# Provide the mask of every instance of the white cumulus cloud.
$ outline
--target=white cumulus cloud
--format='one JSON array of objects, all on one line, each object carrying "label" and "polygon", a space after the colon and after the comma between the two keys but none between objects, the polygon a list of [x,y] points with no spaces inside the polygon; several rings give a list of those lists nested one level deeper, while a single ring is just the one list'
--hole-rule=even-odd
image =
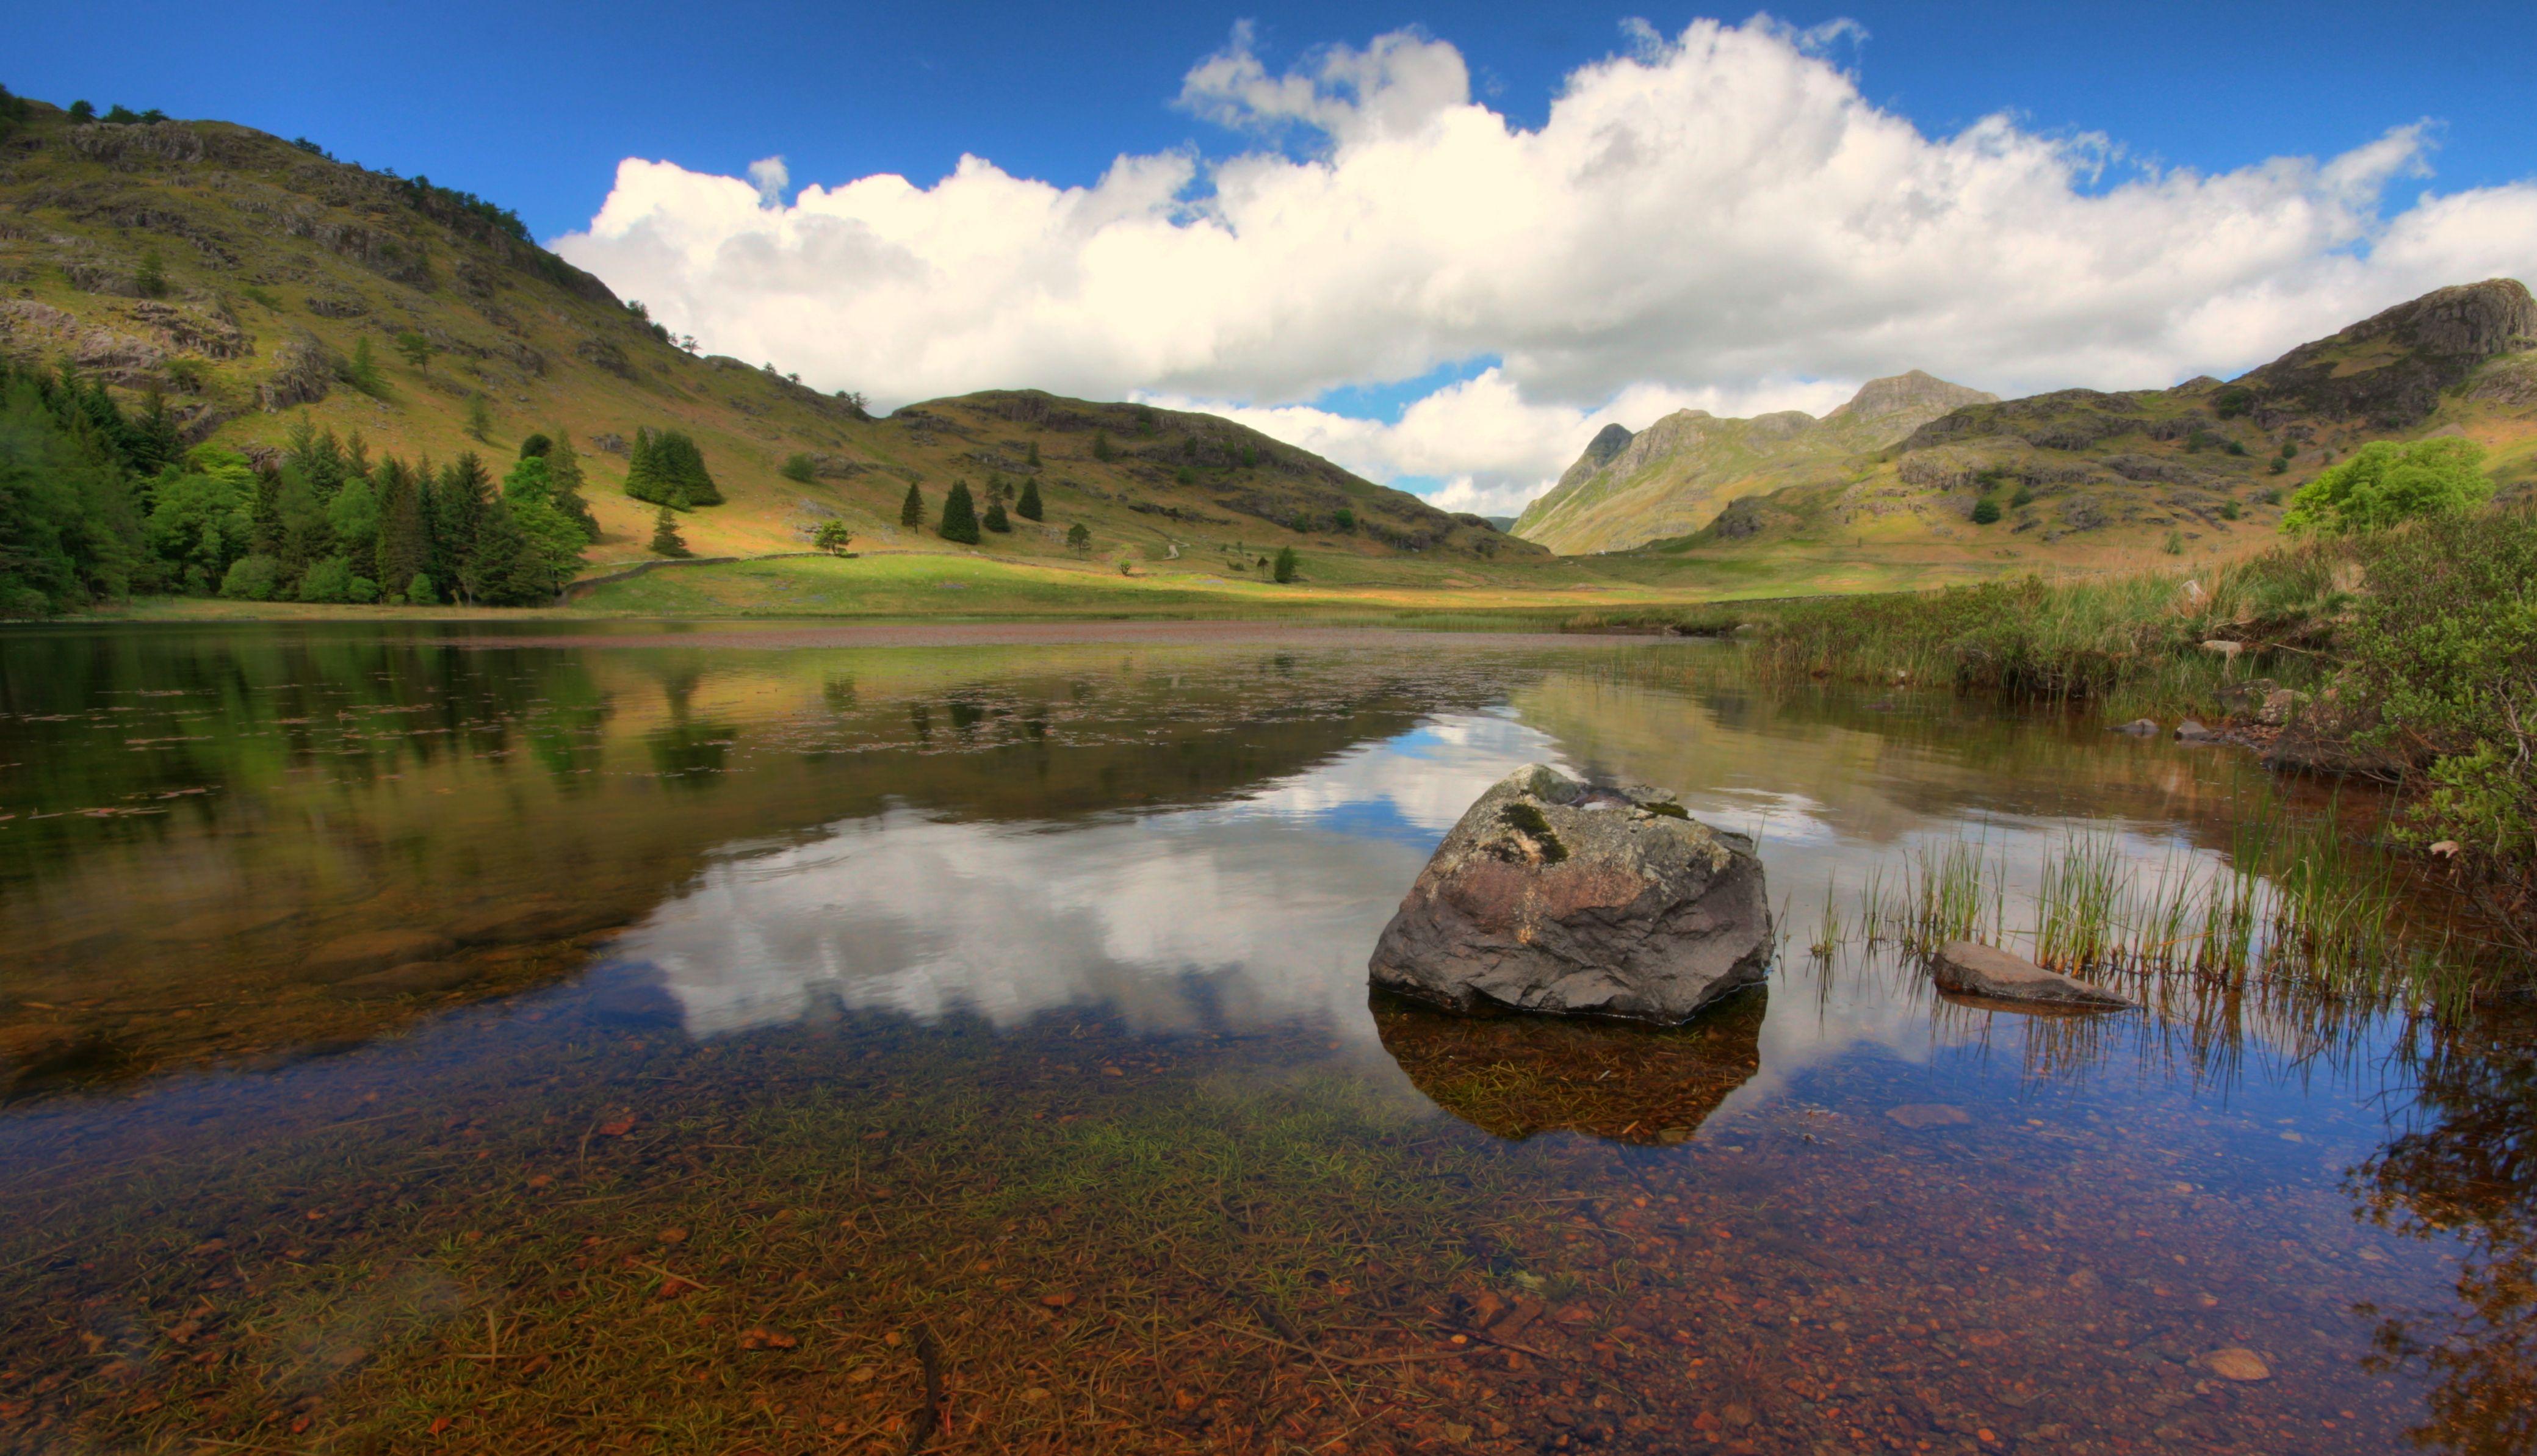
[{"label": "white cumulus cloud", "polygon": [[[2006,395],[2078,383],[2133,387],[2239,370],[2378,308],[2446,283],[2537,274],[2537,183],[2390,199],[2399,183],[2426,175],[2430,127],[2406,124],[2340,158],[2281,158],[2230,171],[2139,170],[2108,185],[2112,140],[2041,137],[2003,114],[1938,137],[1872,103],[1823,51],[1857,32],[1797,32],[1762,18],[1738,27],[1698,21],[1670,38],[1641,28],[1628,51],[1572,72],[1539,128],[1521,128],[1471,95],[1467,67],[1449,41],[1406,32],[1326,50],[1281,73],[1261,62],[1246,29],[1186,76],[1179,105],[1259,143],[1226,158],[1186,151],[1120,157],[1095,184],[1068,188],[1012,174],[974,155],[930,187],[882,174],[783,195],[781,161],[736,179],[629,158],[590,227],[555,240],[556,249],[717,351],[781,360],[823,387],[856,387],[883,406],[984,387],[1031,385],[1078,395],[1202,402],[1381,477],[1432,476],[1458,508],[1504,509],[1543,487],[1607,419],[1638,427],[1684,404],[1730,413],[1774,401],[1819,411],[1866,377],[1917,367]],[[1418,400],[1394,423],[1347,419],[1305,404],[1336,386],[1385,384],[1486,358],[1496,366]]]}]

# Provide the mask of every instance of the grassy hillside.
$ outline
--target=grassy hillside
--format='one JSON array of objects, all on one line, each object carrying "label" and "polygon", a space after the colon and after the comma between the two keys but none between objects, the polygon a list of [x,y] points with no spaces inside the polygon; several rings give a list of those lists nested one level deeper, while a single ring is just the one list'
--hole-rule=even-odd
[{"label": "grassy hillside", "polygon": [[2230,559],[2273,541],[2290,492],[2368,440],[2460,434],[2488,447],[2487,463],[2505,494],[2537,477],[2537,305],[2522,283],[2501,280],[2438,291],[2300,348],[2231,384],[2204,377],[2167,390],[2118,393],[2073,390],[1963,408],[1922,425],[1847,475],[1799,482],[1736,502],[1699,532],[1651,544],[1647,551],[1683,561],[1782,562],[1810,575],[1864,559],[1933,571],[2055,567],[2085,571],[2135,568],[2178,559]]},{"label": "grassy hillside", "polygon": [[1794,410],[1746,418],[1721,418],[1699,410],[1677,411],[1636,434],[1608,424],[1553,488],[1529,506],[1512,529],[1564,554],[1615,551],[1699,530],[1735,500],[1799,483],[1853,478],[1863,467],[1860,456],[1896,444],[1918,427],[1963,405],[1992,401],[1996,397],[1916,372],[1868,382],[1855,397],[1820,419]]},{"label": "grassy hillside", "polygon": [[[622,494],[627,446],[639,427],[680,429],[698,442],[727,501],[682,519],[687,544],[701,555],[800,550],[819,521],[843,518],[863,548],[942,548],[933,534],[900,529],[901,499],[915,481],[934,521],[954,479],[974,489],[1037,480],[1047,518],[984,539],[981,552],[1064,560],[1240,545],[1249,571],[1285,544],[1367,558],[1507,559],[1541,554],[1474,517],[1457,517],[1214,416],[1005,392],[937,402],[872,419],[853,396],[820,394],[765,365],[692,354],[603,284],[536,246],[512,216],[468,195],[333,160],[311,148],[226,123],[74,124],[63,111],[34,102],[0,148],[0,353],[103,381],[129,409],[160,396],[188,444],[217,443],[270,463],[302,413],[320,427],[362,436],[371,454],[445,460],[472,449],[502,467],[531,432],[566,433],[581,453],[601,533],[587,556],[595,568],[646,556],[653,509]],[[1070,547],[1067,531],[1080,522],[1092,540]]]},{"label": "grassy hillside", "polygon": [[[1951,387],[1921,375],[1877,382],[1822,422],[1792,411],[1736,421],[1684,411],[1636,435],[1609,428],[1514,529],[1564,553],[1627,549],[1799,589],[1848,590],[1895,574],[1937,582],[2039,569],[2090,573],[2238,557],[2272,540],[2289,492],[2364,442],[2458,433],[2482,443],[2505,492],[2537,477],[2537,314],[2523,284],[2499,280],[2434,292],[2297,349],[2230,384],[2205,377],[2166,390],[2108,393],[2078,389],[2008,401],[1962,397],[1931,407]],[[1885,408],[1836,428],[1878,390],[1919,380]]]}]

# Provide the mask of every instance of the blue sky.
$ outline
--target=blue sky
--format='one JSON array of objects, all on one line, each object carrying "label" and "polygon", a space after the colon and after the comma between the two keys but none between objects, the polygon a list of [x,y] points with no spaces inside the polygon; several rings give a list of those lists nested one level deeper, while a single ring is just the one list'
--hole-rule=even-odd
[{"label": "blue sky", "polygon": [[[2537,5],[1788,5],[1769,12],[1811,61],[1848,75],[1854,99],[1939,143],[1997,113],[2038,146],[2100,133],[2116,151],[2106,172],[2066,178],[2070,198],[2096,197],[2165,166],[2246,177],[2247,209],[2350,208],[2342,229],[2178,284],[2206,295],[2143,300],[2137,258],[2072,266],[2072,294],[2104,303],[2059,327],[2070,348],[1992,340],[1969,304],[1898,310],[1888,269],[1854,269],[1858,297],[1836,329],[1813,317],[1825,276],[1750,284],[1787,292],[1780,314],[1746,327],[1719,300],[1746,285],[1661,256],[1663,232],[1638,241],[1650,271],[1684,270],[1674,301],[1617,321],[1586,303],[1475,327],[1371,316],[1364,339],[1311,319],[1215,327],[1247,358],[1270,336],[1296,357],[1253,369],[1170,338],[1087,338],[1079,320],[1053,322],[1012,350],[967,349],[976,376],[922,367],[868,338],[824,348],[878,287],[840,262],[831,317],[799,297],[724,306],[756,282],[671,265],[660,227],[615,236],[591,223],[609,198],[657,222],[686,204],[621,190],[620,159],[670,161],[681,179],[739,177],[753,159],[781,155],[795,189],[892,172],[930,190],[968,153],[1032,185],[1090,189],[1119,157],[1199,158],[1160,219],[1211,195],[1215,161],[1272,145],[1300,163],[1348,155],[1350,140],[1325,125],[1226,127],[1183,96],[1187,78],[1250,23],[1242,54],[1268,75],[1316,76],[1335,45],[1354,55],[1401,32],[1436,44],[1467,73],[1465,99],[1517,130],[1539,129],[1578,69],[1631,50],[1633,16],[1669,42],[1703,13],[1570,5],[1120,6],[497,5],[467,1],[429,8],[283,3],[18,6],[0,80],[21,94],[236,120],[484,195],[516,209],[542,238],[594,231],[574,256],[718,347],[895,398],[1013,382],[1289,411],[1259,420],[1378,475],[1421,483],[1462,481],[1504,505],[1603,421],[1684,405],[1823,407],[1869,373],[1923,362],[2001,391],[2074,382],[2168,383],[2160,376],[2242,367],[2340,317],[2460,266],[2512,268],[2521,256],[2491,241],[2514,214],[2491,211],[2473,226],[2416,212],[2421,196],[2527,186],[2537,175],[2537,122],[2525,63],[2537,50]],[[1485,401],[1536,411],[1554,442],[1491,462],[1332,422],[1362,419],[1410,431],[1421,409]],[[2290,202],[2252,196],[2269,158],[2341,158],[2423,120],[2357,191],[2326,177]],[[2409,210],[2441,238],[2434,264],[2372,266],[2380,222],[2403,227]],[[2196,249],[2232,203],[2214,192],[2133,249]],[[1715,94],[1755,69],[1721,63],[1683,82]],[[1019,304],[974,327],[1029,335]],[[2144,310],[2168,322],[2155,339],[2137,327]],[[1730,179],[1718,207],[1750,205]],[[2021,306],[2052,293],[2048,272]]]},{"label": "blue sky", "polygon": [[[1459,46],[1472,64],[1477,95],[1518,122],[1537,124],[1564,74],[1622,45],[1621,21],[1640,16],[1666,32],[1699,15],[1739,22],[1751,11],[1601,5],[1152,4],[1088,9],[1073,5],[458,4],[424,8],[297,3],[17,6],[4,83],[57,104],[82,96],[310,136],[344,157],[426,174],[514,206],[543,237],[587,222],[621,157],[643,156],[730,173],[770,153],[788,157],[795,179],[833,181],[877,171],[932,179],[969,151],[1017,172],[1062,183],[1089,182],[1119,153],[1227,145],[1223,133],[1170,107],[1183,73],[1244,19],[1255,20],[1267,59],[1416,26]],[[2444,122],[2436,167],[2444,185],[2483,185],[2537,173],[2537,120],[2526,65],[2537,52],[2537,5],[2224,4],[2044,5],[1783,5],[1769,12],[1798,27],[1854,19],[1868,38],[1843,51],[1870,98],[1939,133],[2006,108],[2041,130],[2093,130],[2172,163],[2219,170],[2280,155],[2332,155],[2422,116]]]}]

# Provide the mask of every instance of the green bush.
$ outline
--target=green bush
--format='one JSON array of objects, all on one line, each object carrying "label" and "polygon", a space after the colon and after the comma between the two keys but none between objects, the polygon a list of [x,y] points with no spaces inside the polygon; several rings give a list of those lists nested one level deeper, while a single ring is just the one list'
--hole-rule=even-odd
[{"label": "green bush", "polygon": [[2011,508],[2022,508],[2032,503],[2037,498],[2031,484],[2021,483],[2009,501]]},{"label": "green bush", "polygon": [[311,565],[303,575],[297,590],[298,600],[310,602],[370,602],[378,598],[377,584],[356,573],[349,559],[340,555],[327,557]]},{"label": "green bush", "polygon": [[1334,520],[1337,530],[1343,533],[1353,532],[1356,525],[1354,514],[1350,508],[1342,507],[1334,512]]},{"label": "green bush", "polygon": [[1985,496],[1976,502],[1971,512],[1971,521],[1978,526],[1985,526],[1996,523],[2001,517],[2001,509],[1993,498]]},{"label": "green bush", "polygon": [[437,604],[439,600],[438,592],[427,575],[418,572],[410,581],[404,595],[406,602],[413,605],[424,606]]},{"label": "green bush", "polygon": [[239,557],[228,568],[222,581],[219,594],[227,599],[262,601],[273,600],[280,585],[283,567],[277,557],[258,553]]},{"label": "green bush", "polygon": [[2367,561],[2368,591],[2351,634],[2352,670],[2346,693],[2375,706],[2381,721],[2375,736],[2428,766],[2432,791],[2416,808],[2412,832],[2421,840],[2454,839],[2472,850],[2488,871],[2524,879],[2537,874],[2537,508],[2521,505],[2509,509],[2442,515],[2374,540]]},{"label": "green bush", "polygon": [[2483,446],[2458,437],[2442,437],[2404,444],[2380,440],[2364,445],[2346,461],[2330,468],[2297,491],[2281,524],[2285,533],[2336,536],[2382,530],[2408,521],[2457,515],[2491,497],[2493,484],[2482,473]]},{"label": "green bush", "polygon": [[1294,581],[1298,567],[1297,552],[1290,546],[1280,547],[1276,555],[1273,570],[1273,580],[1279,584],[1288,584]]},{"label": "green bush", "polygon": [[813,483],[816,477],[814,461],[810,454],[798,452],[787,457],[780,469],[780,475],[799,483]]}]

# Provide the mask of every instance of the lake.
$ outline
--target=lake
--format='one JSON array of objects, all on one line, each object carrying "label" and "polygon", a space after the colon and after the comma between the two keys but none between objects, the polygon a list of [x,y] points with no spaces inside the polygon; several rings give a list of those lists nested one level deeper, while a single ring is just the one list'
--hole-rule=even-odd
[{"label": "lake", "polygon": [[[2014,944],[2054,854],[2081,835],[2137,880],[2226,870],[2257,820],[2361,842],[2384,809],[2360,791],[2272,781],[2242,748],[2180,746],[1948,695],[1757,681],[1733,644],[1210,626],[521,627],[11,629],[0,655],[0,1446],[21,1451],[1796,1451],[2526,1450],[2537,1332],[2532,1026],[2507,998],[2442,1014],[2222,977],[2142,978],[2150,1009],[2075,1020],[1946,1000],[1861,907],[1952,846],[1992,865],[1989,917]],[[1784,944],[1769,981],[1675,1030],[1454,1018],[1367,994],[1366,955],[1433,847],[1485,787],[1527,762],[1673,789],[1696,818],[1757,837]]]}]

